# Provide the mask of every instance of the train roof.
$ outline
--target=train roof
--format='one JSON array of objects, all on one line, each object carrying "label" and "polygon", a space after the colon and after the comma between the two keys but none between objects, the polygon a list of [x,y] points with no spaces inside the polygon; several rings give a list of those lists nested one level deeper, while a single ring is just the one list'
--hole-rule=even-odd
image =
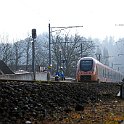
[{"label": "train roof", "polygon": [[96,59],[92,57],[83,57],[78,61],[83,60],[92,60],[96,62],[96,63],[100,63],[103,64],[100,62]]}]

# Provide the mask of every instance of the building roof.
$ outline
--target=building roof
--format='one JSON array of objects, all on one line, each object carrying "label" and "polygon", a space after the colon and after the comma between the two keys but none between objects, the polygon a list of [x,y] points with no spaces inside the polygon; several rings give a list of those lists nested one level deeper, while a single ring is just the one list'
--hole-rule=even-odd
[{"label": "building roof", "polygon": [[3,74],[14,74],[14,73],[1,59],[0,61],[0,75]]}]

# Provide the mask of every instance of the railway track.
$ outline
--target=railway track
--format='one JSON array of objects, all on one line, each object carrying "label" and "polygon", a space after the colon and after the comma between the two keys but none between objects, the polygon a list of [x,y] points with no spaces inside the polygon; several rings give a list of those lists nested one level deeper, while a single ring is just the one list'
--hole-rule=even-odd
[{"label": "railway track", "polygon": [[111,83],[105,82],[101,82],[101,83],[89,81],[90,82],[86,81],[88,82],[84,81],[86,82],[78,82],[75,80],[70,80],[72,79],[68,80],[61,80],[57,81],[53,80],[48,81],[46,80],[47,81],[43,80],[44,81],[40,80],[20,80],[6,79],[0,79],[1,82],[35,82],[48,83],[69,83],[80,84],[84,83],[85,84],[100,84],[98,85],[105,84],[109,84],[118,85],[119,86],[123,84],[123,82],[116,83],[114,82],[109,82]]},{"label": "railway track", "polygon": [[92,89],[97,92],[97,93],[101,95],[104,94],[104,95],[107,94],[112,94],[117,95],[120,90],[122,86],[122,84],[120,83],[107,83],[103,82],[105,83],[90,82],[77,82],[73,80],[74,81],[68,81],[70,80],[66,81],[67,80],[61,81],[44,81],[28,80],[12,80],[0,79],[0,82],[7,82],[16,83],[14,82],[21,83],[23,82],[28,83],[37,83],[41,85],[43,84],[44,85],[57,85],[55,84],[59,85],[63,85],[70,84],[74,86],[74,85],[78,85],[84,87],[86,89]]},{"label": "railway track", "polygon": [[66,86],[72,85],[74,87],[82,87],[87,90],[91,90],[96,93],[96,95],[100,97],[101,100],[102,98],[102,96],[107,97],[111,97],[115,96],[114,97],[118,95],[119,94],[122,98],[122,95],[121,90],[123,85],[120,83],[107,83],[103,82],[105,83],[88,82],[77,82],[73,80],[74,81],[65,81],[67,80],[61,81],[38,81],[34,80],[36,81],[30,80],[10,80],[0,79],[0,82],[4,82],[9,83],[11,82],[12,84],[17,83],[19,84],[20,83],[28,84],[29,83],[43,85],[45,85],[49,87],[50,86],[54,86],[56,87],[57,85],[61,87],[61,86],[65,86],[68,85]]}]

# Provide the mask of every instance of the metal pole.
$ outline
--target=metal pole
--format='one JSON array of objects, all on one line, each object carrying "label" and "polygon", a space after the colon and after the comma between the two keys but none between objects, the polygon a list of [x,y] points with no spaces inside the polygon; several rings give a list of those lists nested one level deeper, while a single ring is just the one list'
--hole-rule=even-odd
[{"label": "metal pole", "polygon": [[60,51],[60,69],[61,67],[61,49]]},{"label": "metal pole", "polygon": [[32,68],[33,76],[33,80],[35,80],[35,48],[34,41],[35,41],[33,37],[32,48]]},{"label": "metal pole", "polygon": [[49,24],[49,68],[51,65],[51,37],[50,26],[50,22]]},{"label": "metal pole", "polygon": [[98,60],[101,61],[101,54],[99,54],[99,56]]},{"label": "metal pole", "polygon": [[82,57],[82,42],[81,44],[81,59]]}]

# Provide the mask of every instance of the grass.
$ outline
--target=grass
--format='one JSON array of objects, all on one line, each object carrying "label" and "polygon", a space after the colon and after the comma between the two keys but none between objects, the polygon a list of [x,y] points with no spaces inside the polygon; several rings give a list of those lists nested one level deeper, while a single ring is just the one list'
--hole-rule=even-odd
[{"label": "grass", "polygon": [[42,120],[33,120],[32,118],[32,124],[120,124],[120,122],[124,120],[124,100],[116,99],[112,100],[114,101],[104,101],[106,102],[101,101],[97,103],[90,103],[84,107],[84,111],[75,111],[73,107],[72,109],[73,110],[69,112],[55,113],[53,117],[47,117],[46,119]]},{"label": "grass", "polygon": [[83,112],[81,111],[73,111],[69,113],[63,113],[63,118],[62,116],[60,120],[59,116],[58,118],[55,122],[54,120],[54,124],[120,124],[118,123],[124,120],[124,102],[123,100],[119,101],[121,100],[117,101],[114,101],[110,102],[110,101],[106,103],[107,102],[102,103],[104,102],[94,103],[96,104],[90,104],[86,106]]}]

